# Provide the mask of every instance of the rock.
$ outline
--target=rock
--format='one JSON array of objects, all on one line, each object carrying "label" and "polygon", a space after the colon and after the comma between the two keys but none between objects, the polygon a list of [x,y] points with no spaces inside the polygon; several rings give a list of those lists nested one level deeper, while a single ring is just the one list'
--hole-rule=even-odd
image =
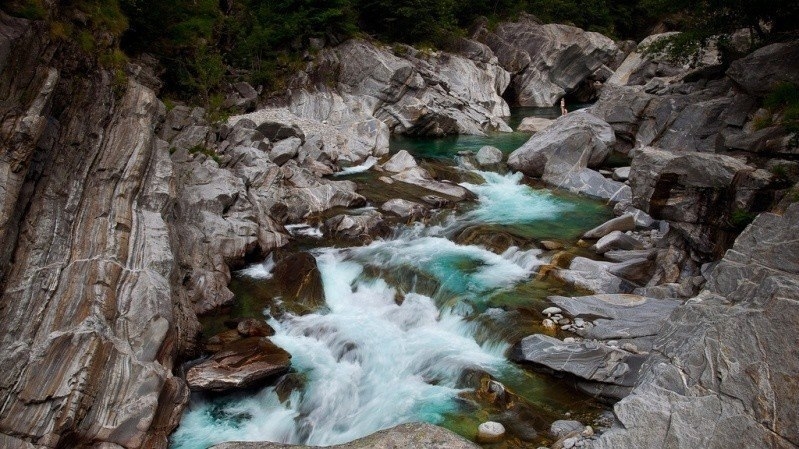
[{"label": "rock", "polygon": [[643,211],[632,206],[631,201],[619,201],[614,207],[614,213],[619,216],[630,214],[634,217],[635,225],[636,227],[645,228],[651,228],[656,226],[656,222],[653,218]]},{"label": "rock", "polygon": [[620,51],[614,42],[608,38],[597,33],[587,32],[571,26],[552,24],[543,25],[530,20],[522,20],[516,22],[499,24],[493,32],[483,28],[476,33],[478,39],[490,47],[497,56],[500,63],[513,74],[511,86],[515,102],[522,106],[534,106],[545,107],[552,106],[567,93],[575,90],[591,76],[601,71],[604,65],[612,65],[619,55]]},{"label": "rock", "polygon": [[631,198],[631,192],[630,187],[622,183],[608,179],[597,172],[587,168],[582,169],[576,169],[562,173],[555,172],[549,173],[545,173],[542,180],[558,188],[565,189],[574,193],[586,195],[611,202],[629,202]]},{"label": "rock", "polygon": [[621,216],[614,218],[586,232],[582,236],[582,238],[593,239],[598,239],[603,237],[614,231],[619,231],[623,232],[633,230],[635,229],[635,222],[634,217],[630,214],[625,214]]},{"label": "rock", "polygon": [[547,315],[548,316],[562,313],[561,309],[557,307],[549,307],[545,309],[540,313]]},{"label": "rock", "polygon": [[549,431],[551,435],[557,439],[559,439],[573,432],[584,429],[584,426],[581,422],[573,420],[555,420],[551,425]]},{"label": "rock", "polygon": [[624,261],[612,267],[609,272],[614,275],[641,286],[647,285],[654,275],[655,265],[654,259],[647,258],[637,258]]},{"label": "rock", "polygon": [[186,381],[190,389],[197,391],[212,391],[219,392],[250,387],[289,370],[291,355],[272,343],[267,339],[254,337],[227,346],[221,351],[216,353],[209,359],[189,368],[186,374]]},{"label": "rock", "polygon": [[[427,423],[409,423],[382,430],[366,437],[341,445],[327,446],[331,449],[392,449],[396,448],[419,449],[477,449],[481,447],[450,431]],[[300,449],[309,447],[266,442],[230,442],[216,445],[209,449]]]},{"label": "rock", "polygon": [[615,140],[613,129],[605,122],[586,112],[576,112],[559,118],[544,131],[534,135],[523,145],[509,156],[508,164],[511,168],[521,171],[530,176],[540,177],[547,173],[561,174],[577,168],[595,167],[605,161]]},{"label": "rock", "polygon": [[478,426],[477,441],[483,443],[492,443],[501,441],[505,434],[505,429],[503,425],[497,422],[489,421],[483,423]]},{"label": "rock", "polygon": [[522,132],[526,132],[535,133],[543,131],[550,126],[555,120],[550,119],[535,117],[525,117],[521,122],[517,128],[517,131]]},{"label": "rock", "polygon": [[777,43],[765,46],[744,57],[732,62],[727,72],[728,76],[748,93],[760,97],[770,93],[780,82],[799,83],[799,42],[791,41],[782,43]]},{"label": "rock", "polygon": [[635,238],[619,231],[612,231],[597,241],[593,248],[598,254],[603,254],[606,252],[613,250],[640,250],[644,248],[641,242]]},{"label": "rock", "polygon": [[453,237],[453,241],[461,245],[475,245],[482,246],[489,250],[498,254],[503,253],[512,247],[521,247],[527,243],[528,239],[515,234],[509,231],[490,225],[474,225],[465,228]]},{"label": "rock", "polygon": [[325,233],[331,237],[348,239],[368,244],[376,237],[386,237],[391,231],[389,227],[384,221],[381,213],[372,210],[356,215],[349,215],[343,214],[337,215],[325,221]]},{"label": "rock", "polygon": [[418,203],[403,199],[392,199],[381,205],[381,210],[394,214],[402,218],[419,219],[429,215],[429,211],[422,205]]},{"label": "rock", "polygon": [[388,162],[382,165],[383,170],[393,173],[398,173],[418,166],[414,158],[405,150],[401,150],[393,155]]},{"label": "rock", "polygon": [[395,180],[427,189],[450,198],[455,201],[460,201],[474,196],[470,191],[458,185],[448,182],[438,181],[433,178],[428,171],[417,166],[396,174],[390,177]]},{"label": "rock", "polygon": [[324,293],[320,271],[317,266],[316,259],[308,252],[290,253],[285,259],[278,260],[273,271],[274,278],[281,293],[281,297],[288,303],[298,305],[310,310],[315,310],[324,304]]},{"label": "rock", "polygon": [[608,262],[596,261],[581,257],[575,257],[572,261],[568,269],[560,269],[552,272],[552,275],[564,282],[598,293],[619,293],[623,291],[630,291],[634,286],[630,285],[618,277],[610,273],[609,270],[615,264]]},{"label": "rock", "polygon": [[799,417],[795,405],[799,399],[795,381],[799,373],[798,359],[787,348],[799,347],[795,324],[799,318],[799,307],[793,299],[799,295],[799,250],[796,239],[799,228],[799,204],[794,204],[781,216],[764,212],[745,229],[710,274],[704,290],[696,297],[674,311],[658,334],[652,355],[642,369],[641,379],[632,394],[614,406],[614,412],[620,423],[604,433],[592,445],[599,449],[623,449],[670,446],[679,449],[702,447],[791,447],[793,441],[799,441]]},{"label": "rock", "polygon": [[640,367],[644,360],[644,356],[628,353],[601,343],[586,341],[567,343],[552,337],[538,334],[526,337],[511,348],[510,360],[542,366],[557,372],[567,373],[590,382],[602,384],[596,388],[603,389],[600,394],[605,397],[620,398],[625,396],[631,389],[637,379]]},{"label": "rock", "polygon": [[258,98],[258,93],[249,83],[243,82],[237,82],[232,85],[232,90],[222,107],[229,108],[235,107],[247,111],[251,111],[256,107]]},{"label": "rock", "polygon": [[613,170],[613,174],[612,176],[614,180],[622,182],[629,179],[631,167],[620,167]]},{"label": "rock", "polygon": [[487,167],[499,164],[503,161],[503,155],[502,151],[497,148],[489,146],[482,146],[475,156],[478,164],[482,167]]},{"label": "rock", "polygon": [[542,240],[540,243],[543,248],[550,251],[555,250],[563,249],[564,245],[562,243],[548,240]]},{"label": "rock", "polygon": [[238,322],[236,328],[237,332],[244,337],[262,337],[274,335],[275,332],[273,328],[262,319],[250,318],[246,318]]},{"label": "rock", "polygon": [[271,161],[278,165],[283,165],[289,160],[297,156],[300,147],[303,141],[297,137],[291,137],[277,142],[274,144],[269,152],[269,157]]}]

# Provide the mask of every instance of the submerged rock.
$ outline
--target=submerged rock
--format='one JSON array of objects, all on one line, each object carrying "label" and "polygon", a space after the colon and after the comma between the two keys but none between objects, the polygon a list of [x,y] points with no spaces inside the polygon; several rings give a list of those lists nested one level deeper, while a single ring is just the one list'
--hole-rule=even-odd
[{"label": "submerged rock", "polygon": [[[342,445],[326,446],[332,449],[392,449],[396,448],[419,449],[477,449],[481,447],[450,431],[427,423],[409,423],[382,430],[366,437]],[[209,449],[297,449],[308,448],[310,446],[292,445],[264,442],[230,442],[216,445]]]}]

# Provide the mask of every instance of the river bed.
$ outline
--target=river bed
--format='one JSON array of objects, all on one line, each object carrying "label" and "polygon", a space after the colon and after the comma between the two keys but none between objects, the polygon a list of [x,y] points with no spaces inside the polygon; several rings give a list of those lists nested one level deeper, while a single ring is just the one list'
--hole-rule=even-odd
[{"label": "river bed", "polygon": [[[457,169],[457,154],[491,144],[508,153],[530,138],[526,133],[509,133],[482,137],[464,136],[441,139],[393,139],[392,150],[406,149],[431,169],[452,174],[479,198],[441,211],[425,222],[397,225],[391,236],[364,246],[351,246],[317,237],[314,222],[291,248],[311,252],[321,272],[326,305],[309,313],[275,312],[281,305],[270,282],[271,259],[235,273],[231,288],[237,296],[234,305],[202,322],[207,336],[222,329],[227,318],[265,316],[277,333],[270,339],[291,354],[293,389],[271,386],[261,389],[217,396],[194,394],[171,443],[171,448],[194,449],[225,441],[272,441],[297,444],[328,445],[343,443],[404,422],[423,421],[439,424],[473,440],[478,424],[491,419],[504,423],[510,436],[496,447],[537,447],[546,441],[546,431],[553,420],[568,417],[590,423],[605,408],[562,381],[507,361],[505,354],[511,345],[530,333],[542,332],[540,310],[546,307],[545,297],[581,293],[537,275],[556,253],[538,248],[541,240],[559,241],[568,253],[581,253],[575,243],[581,233],[612,217],[610,209],[598,202],[531,184],[519,174]],[[375,173],[365,172],[346,177],[357,182],[373,207],[396,194],[412,198],[414,193],[397,191],[380,184]],[[467,228],[477,234],[506,233],[522,244],[497,249],[463,241]],[[511,394],[498,401],[491,393],[491,381],[499,381]],[[520,115],[549,115],[549,111],[517,111],[510,123],[515,127]]]}]

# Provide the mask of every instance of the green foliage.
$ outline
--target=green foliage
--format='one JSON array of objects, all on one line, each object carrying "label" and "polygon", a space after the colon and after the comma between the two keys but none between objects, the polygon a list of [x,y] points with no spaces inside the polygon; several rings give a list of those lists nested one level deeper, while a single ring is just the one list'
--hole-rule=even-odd
[{"label": "green foliage", "polygon": [[47,11],[43,4],[42,0],[12,0],[3,5],[3,9],[13,16],[20,17],[32,20],[41,20],[47,17]]},{"label": "green foliage", "polygon": [[[792,83],[784,82],[778,84],[764,99],[764,105],[772,114],[776,113],[782,116],[779,124],[783,126],[787,131],[794,135],[788,145],[795,148],[799,146],[799,85]],[[759,125],[755,122],[755,126]]]},{"label": "green foliage", "polygon": [[730,218],[730,222],[733,227],[741,230],[747,226],[756,218],[757,214],[741,209],[736,209],[731,213]]},{"label": "green foliage", "polygon": [[189,153],[194,155],[199,154],[205,155],[215,161],[218,165],[221,163],[221,159],[219,155],[213,150],[201,145],[198,145],[193,147],[188,150]]}]

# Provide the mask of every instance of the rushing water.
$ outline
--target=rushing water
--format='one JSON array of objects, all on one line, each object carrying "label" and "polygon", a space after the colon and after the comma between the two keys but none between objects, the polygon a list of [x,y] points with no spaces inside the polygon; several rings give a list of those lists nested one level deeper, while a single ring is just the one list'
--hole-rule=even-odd
[{"label": "rushing water", "polygon": [[[529,238],[571,238],[607,217],[602,205],[582,199],[561,196],[523,184],[521,175],[474,172],[486,182],[463,184],[479,196],[474,206],[429,225],[416,224],[399,229],[392,238],[361,247],[312,249],[322,275],[326,308],[306,315],[283,314],[269,322],[277,332],[272,341],[292,354],[292,368],[301,387],[287,392],[274,385],[258,391],[211,397],[195,395],[171,441],[174,448],[204,448],[217,442],[259,440],[318,445],[340,444],[403,422],[422,421],[442,424],[471,437],[478,422],[502,413],[468,396],[475,386],[464,380],[465,373],[485,373],[501,381],[544,414],[559,415],[585,400],[578,394],[508,362],[504,355],[511,341],[534,330],[534,319],[524,310],[534,302],[532,291],[546,293],[536,281],[530,281],[538,267],[548,261],[540,249],[511,247],[499,254],[479,246],[454,243],[453,235],[468,225],[498,226]],[[238,272],[238,300],[247,304],[247,294],[271,277],[272,259]],[[456,150],[436,148],[438,141],[426,141],[435,147],[420,151],[423,141],[415,141],[416,154],[439,157],[453,155]]]}]

